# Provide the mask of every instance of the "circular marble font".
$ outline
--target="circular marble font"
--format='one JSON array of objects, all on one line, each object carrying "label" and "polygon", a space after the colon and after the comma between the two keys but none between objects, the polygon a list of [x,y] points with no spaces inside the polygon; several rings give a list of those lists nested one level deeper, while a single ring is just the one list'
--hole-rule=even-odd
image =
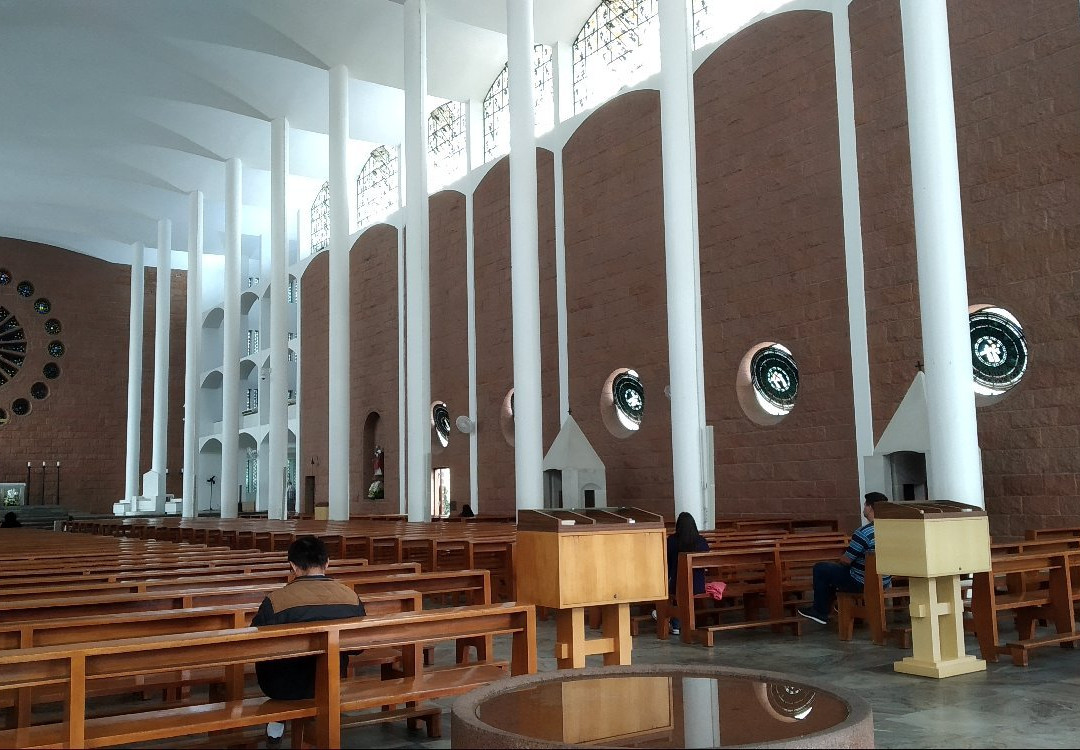
[{"label": "circular marble font", "polygon": [[869,703],[854,694],[785,674],[711,666],[667,665],[592,668],[507,678],[472,692],[455,702],[452,713],[452,748],[556,748],[580,746],[654,748],[723,748],[758,747],[873,748],[873,720]]}]

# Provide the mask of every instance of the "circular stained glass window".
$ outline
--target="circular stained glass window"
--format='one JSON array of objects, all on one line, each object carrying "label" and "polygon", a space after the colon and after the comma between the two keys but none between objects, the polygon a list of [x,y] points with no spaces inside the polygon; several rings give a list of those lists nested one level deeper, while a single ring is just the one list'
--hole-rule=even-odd
[{"label": "circular stained glass window", "polygon": [[750,366],[751,382],[760,405],[767,413],[777,416],[787,415],[794,406],[797,397],[799,381],[798,369],[795,360],[788,349],[778,344],[773,344],[757,351],[751,359]]},{"label": "circular stained glass window", "polygon": [[23,416],[29,413],[31,408],[30,403],[26,398],[19,398],[14,401],[11,408],[13,413],[17,416]]},{"label": "circular stained glass window", "polygon": [[633,370],[627,370],[615,376],[612,382],[612,390],[613,402],[620,422],[627,430],[639,430],[642,421],[644,406],[644,390],[639,375]]},{"label": "circular stained glass window", "polygon": [[26,350],[26,342],[23,330],[19,321],[4,308],[0,306],[0,387],[14,377],[22,366]]},{"label": "circular stained glass window", "polygon": [[34,286],[28,281],[21,281],[17,287],[17,291],[20,296],[28,298],[32,296],[34,292]]},{"label": "circular stained glass window", "polygon": [[58,341],[53,341],[48,344],[48,351],[51,356],[58,358],[62,356],[65,352],[65,348],[62,342]]},{"label": "circular stained glass window", "polygon": [[1026,341],[1021,325],[1015,317],[1002,308],[986,307],[969,314],[971,352],[975,393],[982,396],[1000,396],[1018,384],[1026,372],[1028,361],[1028,351]]},{"label": "circular stained glass window", "polygon": [[46,384],[40,381],[34,383],[31,387],[30,391],[32,398],[39,400],[45,399],[49,395],[49,390]]},{"label": "circular stained glass window", "polygon": [[45,364],[41,371],[46,379],[55,379],[59,377],[61,370],[58,364],[52,362]]},{"label": "circular stained glass window", "polygon": [[7,412],[4,408],[0,408],[0,425],[5,425],[9,421],[9,417]]},{"label": "circular stained glass window", "polygon": [[48,319],[45,324],[45,331],[50,335],[59,335],[62,330],[62,324],[56,319]]},{"label": "circular stained glass window", "polygon": [[451,422],[449,410],[444,402],[436,402],[432,407],[432,425],[435,431],[437,437],[442,447],[448,446],[451,428]]},{"label": "circular stained glass window", "polygon": [[35,311],[41,314],[48,314],[51,310],[51,304],[47,298],[40,298],[35,301],[34,306]]},{"label": "circular stained glass window", "polygon": [[0,268],[0,285],[6,285],[10,283],[12,279],[10,272],[6,269]]}]

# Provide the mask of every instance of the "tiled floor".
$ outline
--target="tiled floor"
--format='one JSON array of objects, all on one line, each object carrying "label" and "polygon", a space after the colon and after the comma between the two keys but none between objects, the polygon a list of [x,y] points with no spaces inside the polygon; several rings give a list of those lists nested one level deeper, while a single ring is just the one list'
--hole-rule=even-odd
[{"label": "tiled floor", "polygon": [[[715,664],[786,672],[853,689],[870,701],[874,714],[876,746],[880,748],[1005,748],[1050,747],[1073,748],[1080,744],[1080,652],[1051,647],[1033,652],[1029,667],[1014,667],[1009,659],[988,666],[988,671],[939,681],[894,673],[891,663],[907,653],[892,646],[878,647],[870,643],[866,629],[857,629],[854,642],[839,642],[835,628],[806,623],[801,639],[762,631],[722,635],[713,648],[685,645],[674,639],[659,642],[650,631],[634,639],[634,663]],[[450,701],[444,702],[443,738],[427,740],[422,730],[410,732],[403,723],[349,731],[343,738],[345,748],[450,748]],[[539,622],[539,671],[554,671],[554,623]],[[967,653],[978,654],[975,640],[968,637]],[[438,653],[440,663],[453,655]]]}]

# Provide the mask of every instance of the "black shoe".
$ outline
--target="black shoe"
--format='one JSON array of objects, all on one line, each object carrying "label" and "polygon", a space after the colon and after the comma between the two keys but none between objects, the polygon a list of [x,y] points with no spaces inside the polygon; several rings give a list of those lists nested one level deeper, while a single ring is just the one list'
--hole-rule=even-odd
[{"label": "black shoe", "polygon": [[810,609],[800,609],[796,611],[798,615],[822,625],[827,625],[827,620],[822,618],[817,615]]}]

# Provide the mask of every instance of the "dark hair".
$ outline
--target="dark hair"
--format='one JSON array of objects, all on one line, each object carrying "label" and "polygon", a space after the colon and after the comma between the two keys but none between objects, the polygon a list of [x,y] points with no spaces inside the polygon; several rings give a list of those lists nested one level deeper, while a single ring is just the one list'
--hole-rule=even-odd
[{"label": "dark hair", "polygon": [[294,540],[288,549],[288,561],[301,570],[308,570],[314,568],[325,568],[329,560],[327,549],[323,541],[313,536],[303,536]]},{"label": "dark hair", "polygon": [[9,512],[5,514],[4,519],[6,521],[12,521],[17,520],[17,516],[15,512]]},{"label": "dark hair", "polygon": [[874,504],[878,502],[889,502],[888,496],[880,492],[869,492],[864,497],[865,505],[873,507]]},{"label": "dark hair", "polygon": [[475,517],[475,513],[472,509],[470,504],[463,504],[460,514],[460,517]]},{"label": "dark hair", "polygon": [[674,536],[675,536],[677,552],[695,552],[700,535],[696,521],[692,514],[684,511],[679,514],[676,521]]}]

